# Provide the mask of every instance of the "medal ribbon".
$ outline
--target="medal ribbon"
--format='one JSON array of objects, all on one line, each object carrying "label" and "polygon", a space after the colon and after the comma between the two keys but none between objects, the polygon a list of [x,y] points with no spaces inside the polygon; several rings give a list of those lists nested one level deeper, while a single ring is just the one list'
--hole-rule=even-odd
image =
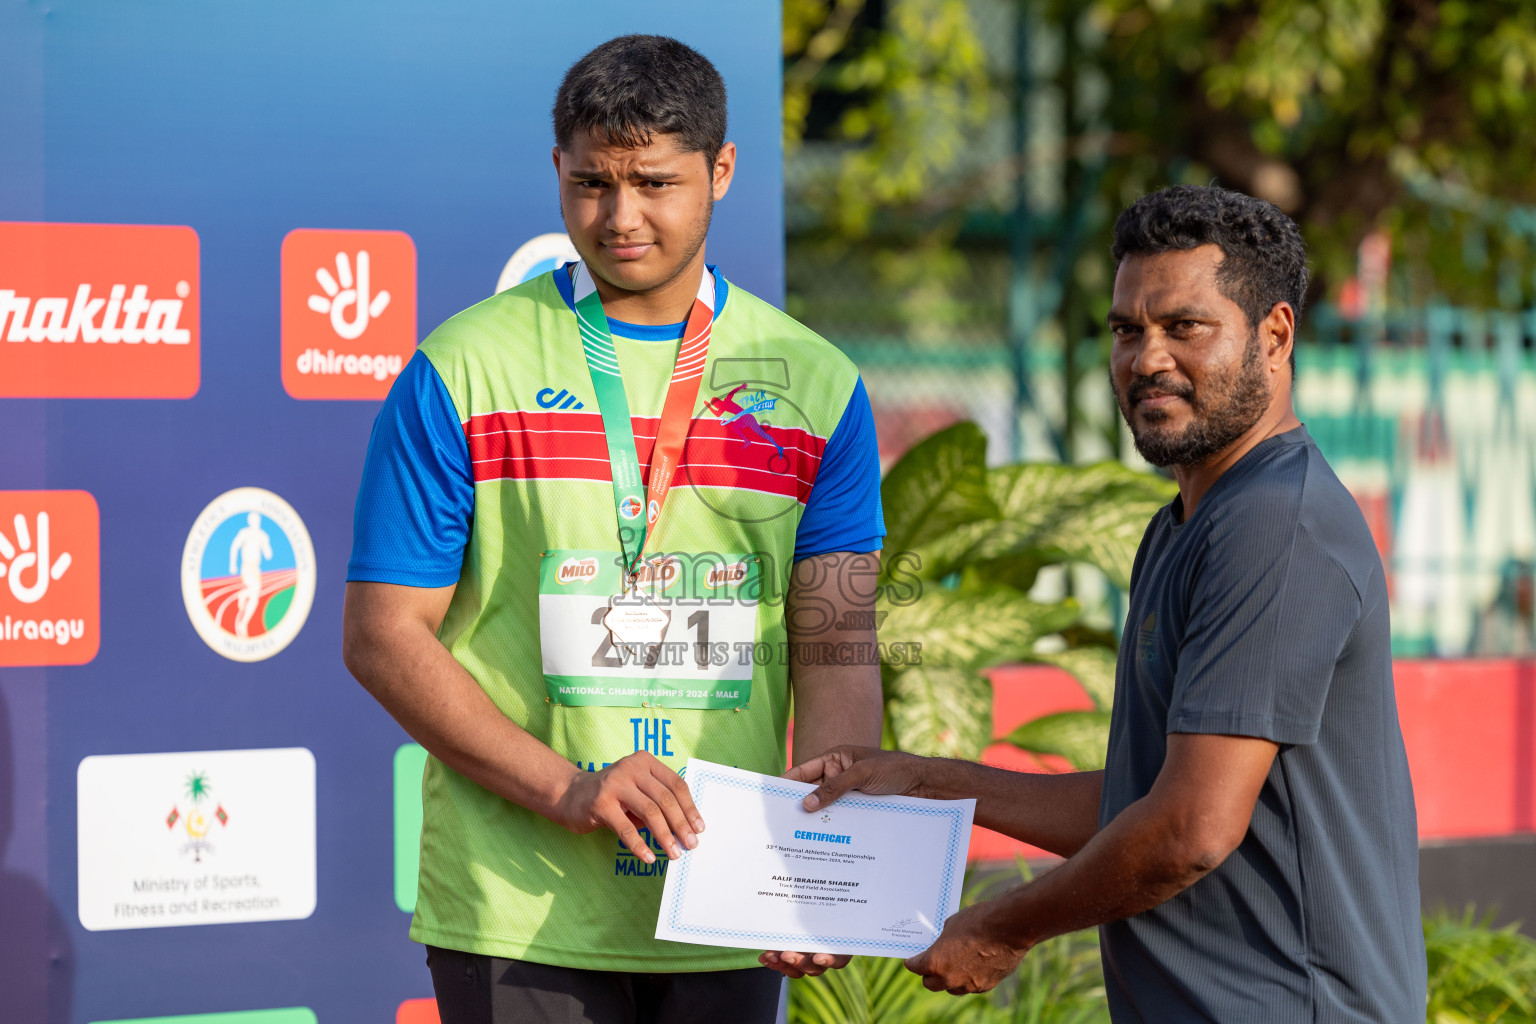
[{"label": "medal ribbon", "polygon": [[[642,474],[621,370],[599,293],[585,264],[578,261],[573,285],[576,317],[585,358],[604,425],[627,580],[633,580],[641,565],[646,540],[658,520],[679,464],[702,377],[714,316],[715,284],[714,275],[705,269],[697,296],[689,314],[668,387],[649,468],[648,483],[642,484]],[[628,523],[635,523],[633,544],[625,543]]]}]

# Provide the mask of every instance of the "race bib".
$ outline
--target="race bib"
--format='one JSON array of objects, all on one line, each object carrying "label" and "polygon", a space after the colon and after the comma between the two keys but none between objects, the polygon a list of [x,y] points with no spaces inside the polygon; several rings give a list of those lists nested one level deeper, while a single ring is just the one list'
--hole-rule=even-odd
[{"label": "race bib", "polygon": [[556,705],[736,709],[749,706],[758,605],[761,589],[761,563],[755,556],[671,554],[647,557],[632,592],[624,593],[618,552],[593,550],[551,550],[541,560],[539,605],[542,664],[548,700]]}]

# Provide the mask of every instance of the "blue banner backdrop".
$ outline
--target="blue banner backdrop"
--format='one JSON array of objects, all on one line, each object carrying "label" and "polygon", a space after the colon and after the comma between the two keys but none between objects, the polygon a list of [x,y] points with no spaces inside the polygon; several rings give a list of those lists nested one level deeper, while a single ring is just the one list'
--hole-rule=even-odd
[{"label": "blue banner backdrop", "polygon": [[[0,1020],[78,1022],[308,1006],[321,1024],[393,1021],[401,1001],[430,995],[430,979],[394,897],[392,830],[392,759],[406,737],[348,675],[340,660],[340,611],[360,464],[378,401],[293,399],[280,375],[280,249],[296,228],[405,232],[415,244],[417,336],[493,291],[507,258],[530,237],[560,229],[548,114],[558,79],[570,62],[607,37],[637,31],[676,35],[713,59],[726,77],[741,168],[715,219],[709,254],[735,282],[775,302],[783,292],[779,26],[778,3],[708,4],[694,0],[558,5],[482,0],[318,0],[214,4],[172,0],[0,0],[0,221],[191,226],[200,244],[200,385],[190,399],[0,398],[0,491],[88,491],[100,512],[100,649],[87,665],[0,668]],[[113,808],[78,807],[81,761],[90,756],[307,747],[315,759],[316,909],[302,920],[87,931],[78,887],[81,833],[110,842]],[[232,661],[199,638],[183,602],[182,555],[195,521],[215,497],[250,486],[281,496],[308,528],[315,559],[314,609],[290,645],[265,661]],[[153,795],[157,815],[194,809],[179,786]],[[254,815],[250,798],[229,810],[231,824]],[[217,799],[220,773],[206,769]]]}]

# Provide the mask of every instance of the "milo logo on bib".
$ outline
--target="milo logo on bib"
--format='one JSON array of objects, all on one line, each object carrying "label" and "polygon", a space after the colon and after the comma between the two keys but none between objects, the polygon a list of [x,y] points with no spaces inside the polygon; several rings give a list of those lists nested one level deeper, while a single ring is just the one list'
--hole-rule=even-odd
[{"label": "milo logo on bib", "polygon": [[597,559],[589,557],[582,559],[567,559],[559,565],[556,574],[556,582],[560,585],[568,585],[572,583],[589,581],[595,579],[598,574],[599,568]]},{"label": "milo logo on bib", "polygon": [[546,552],[541,563],[539,590],[539,633],[542,667],[549,704],[564,707],[595,706],[732,710],[749,707],[758,635],[757,620],[763,577],[760,556],[736,552],[655,554],[646,558],[635,578],[641,603],[652,612],[653,635],[636,651],[630,642],[614,636],[610,624],[616,608],[637,604],[635,594],[616,600],[627,591],[622,557],[616,552],[587,549],[557,549]]},{"label": "milo logo on bib", "polygon": [[680,560],[673,556],[651,558],[641,565],[635,580],[636,589],[657,594],[672,588],[682,575],[682,566]]},{"label": "milo logo on bib", "polygon": [[710,567],[704,575],[703,581],[706,588],[712,590],[738,585],[747,579],[748,568],[745,562],[738,561],[730,564],[723,563]]}]

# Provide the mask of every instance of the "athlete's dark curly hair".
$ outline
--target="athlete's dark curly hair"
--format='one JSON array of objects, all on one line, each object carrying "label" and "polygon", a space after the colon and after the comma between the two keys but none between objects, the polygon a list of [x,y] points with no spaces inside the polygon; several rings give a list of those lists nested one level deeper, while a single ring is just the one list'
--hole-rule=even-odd
[{"label": "athlete's dark curly hair", "polygon": [[[1271,203],[1239,192],[1214,186],[1179,185],[1145,195],[1121,213],[1115,224],[1112,254],[1117,264],[1127,256],[1191,249],[1207,244],[1217,244],[1226,256],[1216,275],[1221,292],[1243,310],[1252,330],[1265,319],[1278,301],[1290,303],[1299,321],[1304,305],[1308,280],[1305,242],[1296,223]],[[1294,371],[1294,346],[1291,359]]]},{"label": "athlete's dark curly hair", "polygon": [[553,124],[556,144],[567,149],[578,132],[596,131],[613,143],[625,146],[648,145],[657,134],[675,135],[684,150],[703,153],[711,166],[724,142],[727,123],[725,83],[712,63],[694,49],[671,37],[635,34],[609,40],[583,56],[569,68],[557,92],[553,110]]}]

